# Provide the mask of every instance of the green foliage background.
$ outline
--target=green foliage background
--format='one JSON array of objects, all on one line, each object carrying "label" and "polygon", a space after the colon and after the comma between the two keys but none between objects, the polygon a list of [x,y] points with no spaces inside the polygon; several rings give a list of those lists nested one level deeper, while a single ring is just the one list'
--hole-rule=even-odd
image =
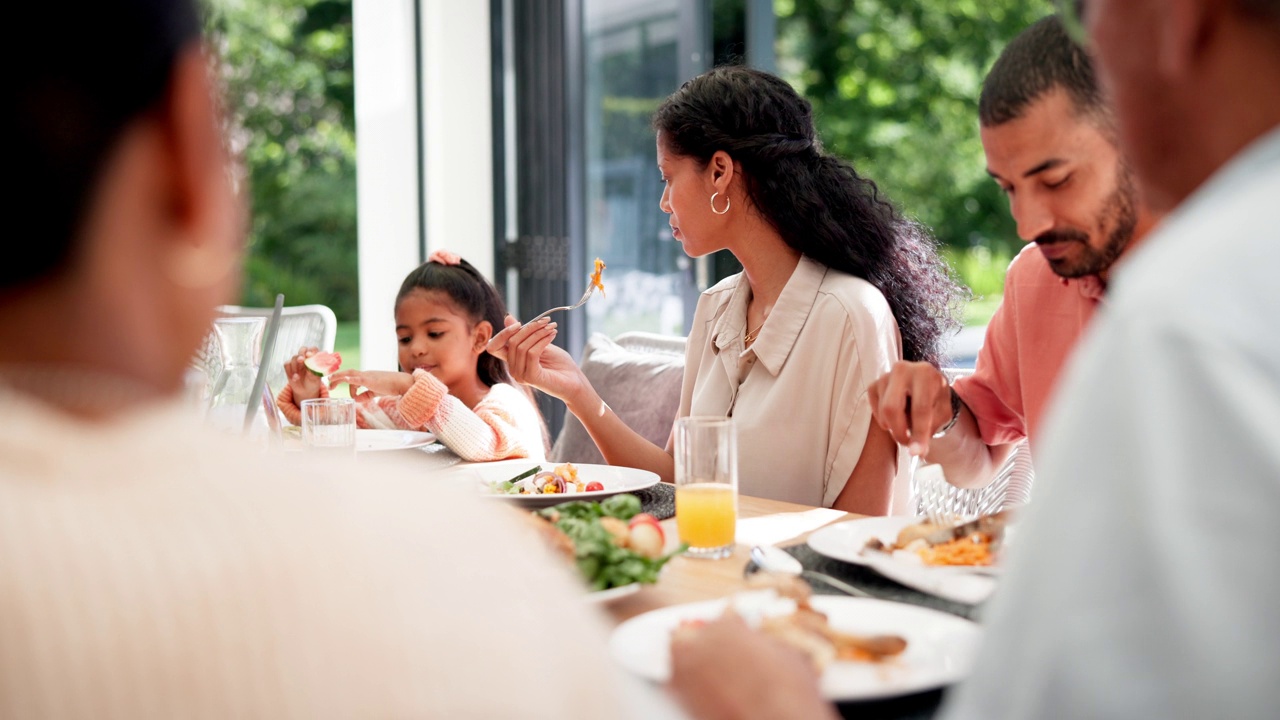
[{"label": "green foliage background", "polygon": [[233,148],[242,160],[251,206],[250,248],[242,304],[270,307],[277,292],[283,292],[289,305],[316,303],[328,304],[342,321],[358,318],[354,95],[351,0],[211,0],[207,9],[207,34],[218,55],[227,103]]},{"label": "green foliage background", "polygon": [[[821,136],[830,150],[851,160],[906,212],[932,227],[959,273],[979,297],[998,298],[1008,259],[1020,246],[1002,194],[987,176],[977,126],[977,98],[987,69],[1010,38],[1051,9],[1049,0],[776,0],[779,71],[815,104]],[[355,139],[351,0],[210,0],[207,30],[220,58],[234,148],[242,159],[252,206],[251,245],[243,304],[265,306],[281,291],[289,304],[325,303],[343,320],[357,319]],[[716,0],[717,18],[732,4]],[[636,121],[648,123],[648,110]]]},{"label": "green foliage background", "polygon": [[[999,287],[989,288],[992,263],[1004,262],[1021,247],[1003,195],[985,173],[985,162],[978,131],[977,101],[985,74],[1007,42],[1025,27],[1052,11],[1050,0],[777,0],[779,72],[813,102],[826,148],[854,162],[862,173],[872,178],[906,212],[933,228],[938,239],[947,245],[961,275],[979,295],[1001,291],[1004,266],[996,267]],[[985,247],[990,251],[965,258],[973,247]]]}]

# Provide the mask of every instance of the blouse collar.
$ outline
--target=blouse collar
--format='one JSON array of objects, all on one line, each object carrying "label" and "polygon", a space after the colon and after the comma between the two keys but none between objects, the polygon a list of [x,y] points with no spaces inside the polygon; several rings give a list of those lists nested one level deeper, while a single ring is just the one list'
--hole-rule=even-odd
[{"label": "blouse collar", "polygon": [[740,277],[731,297],[712,329],[713,345],[717,352],[726,351],[741,355],[751,352],[772,375],[777,376],[785,363],[811,311],[828,268],[806,256],[801,256],[796,268],[788,280],[754,342],[747,348],[743,340],[750,287],[744,275]]}]

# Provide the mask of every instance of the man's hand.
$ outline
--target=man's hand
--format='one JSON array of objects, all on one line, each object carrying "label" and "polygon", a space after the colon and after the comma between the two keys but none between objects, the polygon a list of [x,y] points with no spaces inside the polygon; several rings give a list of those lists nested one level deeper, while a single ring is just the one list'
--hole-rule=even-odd
[{"label": "man's hand", "polygon": [[897,362],[891,370],[870,385],[868,394],[874,418],[900,445],[907,446],[913,456],[927,456],[931,436],[952,418],[951,391],[945,375],[935,367],[926,362]]},{"label": "man's hand", "polygon": [[700,720],[745,720],[755,718],[763,720],[826,720],[838,717],[833,706],[821,697],[816,671],[809,659],[797,650],[771,637],[751,629],[735,614],[728,615],[691,631],[676,633],[672,641],[672,676],[670,688],[691,716]]}]

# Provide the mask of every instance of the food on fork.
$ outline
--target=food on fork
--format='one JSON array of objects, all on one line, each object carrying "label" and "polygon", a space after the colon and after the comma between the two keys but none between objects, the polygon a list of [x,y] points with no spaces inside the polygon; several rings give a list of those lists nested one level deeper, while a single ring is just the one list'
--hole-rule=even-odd
[{"label": "food on fork", "polygon": [[602,296],[605,296],[605,289],[602,280],[602,272],[607,267],[601,259],[597,257],[594,261],[594,270],[590,277],[590,286],[599,289]]},{"label": "food on fork", "polygon": [[[724,615],[739,615],[750,625],[802,652],[819,672],[833,662],[846,661],[880,663],[900,655],[907,649],[907,641],[898,635],[882,635],[866,636],[843,632],[832,627],[827,616],[810,605],[811,589],[805,581],[793,575],[776,573],[755,573],[747,579],[750,589],[731,599]],[[673,641],[683,634],[696,632],[706,621],[691,620],[684,622],[673,631]]]},{"label": "food on fork", "polygon": [[867,542],[864,552],[893,553],[899,551],[914,553],[924,564],[932,566],[957,566],[980,567],[994,565],[1010,519],[1010,511],[1003,510],[952,526],[939,525],[926,520],[909,525],[901,530],[893,544],[886,544],[878,538],[872,538]]}]

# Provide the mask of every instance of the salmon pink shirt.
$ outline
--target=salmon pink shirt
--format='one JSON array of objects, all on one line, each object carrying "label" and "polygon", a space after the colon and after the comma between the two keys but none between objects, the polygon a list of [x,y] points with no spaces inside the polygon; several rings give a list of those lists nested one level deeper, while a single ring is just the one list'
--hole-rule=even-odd
[{"label": "salmon pink shirt", "polygon": [[1039,428],[1060,372],[1102,298],[1105,288],[1098,276],[1067,280],[1055,274],[1036,245],[1030,243],[1015,257],[1008,270],[1003,301],[991,320],[972,375],[957,379],[953,388],[976,418],[984,442],[989,445],[1009,444],[1028,438],[1035,449]]}]

